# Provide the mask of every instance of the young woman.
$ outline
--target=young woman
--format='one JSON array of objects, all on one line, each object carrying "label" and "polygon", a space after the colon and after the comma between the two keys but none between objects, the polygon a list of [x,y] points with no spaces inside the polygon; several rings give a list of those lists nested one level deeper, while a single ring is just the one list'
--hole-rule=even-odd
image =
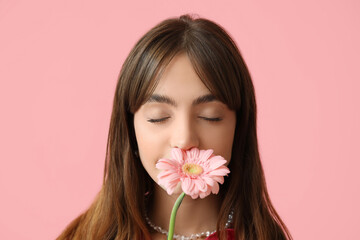
[{"label": "young woman", "polygon": [[174,233],[183,237],[196,236],[200,239],[235,239],[248,240],[291,239],[290,234],[272,205],[268,194],[258,150],[256,126],[256,105],[253,84],[248,70],[235,43],[221,27],[209,20],[184,15],[179,18],[166,20],[157,25],[142,37],[132,50],[123,65],[119,78],[114,99],[108,139],[103,186],[97,197],[88,210],[73,221],[57,239],[166,239],[166,232],[172,207],[181,190],[177,188],[171,196],[158,184],[156,162],[161,158],[168,158],[172,148],[179,148],[185,151],[193,149],[214,149],[214,154],[223,156],[226,160],[230,173],[221,186],[218,194],[196,199],[186,196],[178,210]]}]

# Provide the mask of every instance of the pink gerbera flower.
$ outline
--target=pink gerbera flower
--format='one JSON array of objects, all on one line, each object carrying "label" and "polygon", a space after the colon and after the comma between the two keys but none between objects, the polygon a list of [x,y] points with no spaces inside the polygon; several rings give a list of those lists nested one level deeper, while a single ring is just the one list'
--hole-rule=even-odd
[{"label": "pink gerbera flower", "polygon": [[159,184],[164,186],[166,189],[168,194],[171,195],[179,182],[181,182],[181,187],[185,194],[189,195],[194,199],[199,198],[197,197],[203,198],[209,195],[210,193],[217,194],[219,190],[219,182],[221,185],[224,181],[223,175],[224,176],[230,173],[229,169],[223,165],[227,162],[222,156],[213,156],[213,149],[201,150],[194,148],[188,151],[185,151],[178,148],[173,148],[171,151],[171,159],[159,159],[155,167],[162,170],[158,175]]}]

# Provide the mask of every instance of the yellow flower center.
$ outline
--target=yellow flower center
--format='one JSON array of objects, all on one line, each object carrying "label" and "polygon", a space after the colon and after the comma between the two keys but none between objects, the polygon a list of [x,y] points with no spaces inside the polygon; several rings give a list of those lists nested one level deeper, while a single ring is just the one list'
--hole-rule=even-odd
[{"label": "yellow flower center", "polygon": [[203,168],[199,165],[191,163],[187,163],[183,165],[182,169],[184,173],[191,175],[199,175],[203,172]]}]

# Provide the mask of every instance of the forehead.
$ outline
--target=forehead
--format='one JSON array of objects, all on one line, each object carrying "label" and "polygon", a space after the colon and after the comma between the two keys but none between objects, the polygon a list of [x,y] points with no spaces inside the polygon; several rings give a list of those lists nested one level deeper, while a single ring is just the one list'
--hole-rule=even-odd
[{"label": "forehead", "polygon": [[153,94],[162,94],[171,93],[177,95],[183,94],[183,96],[192,95],[200,95],[210,94],[209,90],[204,84],[199,77],[195,71],[192,65],[190,60],[186,54],[179,54],[173,58],[163,72],[155,89]]}]

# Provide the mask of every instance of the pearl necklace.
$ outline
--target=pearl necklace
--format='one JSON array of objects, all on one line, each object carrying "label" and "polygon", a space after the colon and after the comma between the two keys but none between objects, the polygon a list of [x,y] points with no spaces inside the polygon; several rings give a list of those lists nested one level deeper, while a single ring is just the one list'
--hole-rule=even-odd
[{"label": "pearl necklace", "polygon": [[[182,240],[191,240],[204,237],[207,237],[211,235],[217,231],[215,230],[213,231],[206,231],[199,233],[189,235],[191,236],[186,236],[182,235],[174,234],[173,238],[175,239]],[[156,231],[167,236],[169,232],[159,226],[157,226],[151,222],[147,215],[145,215],[145,218],[149,226],[150,226]],[[226,221],[225,228],[231,227],[230,226],[233,220],[233,211],[230,211],[227,222]]]}]

